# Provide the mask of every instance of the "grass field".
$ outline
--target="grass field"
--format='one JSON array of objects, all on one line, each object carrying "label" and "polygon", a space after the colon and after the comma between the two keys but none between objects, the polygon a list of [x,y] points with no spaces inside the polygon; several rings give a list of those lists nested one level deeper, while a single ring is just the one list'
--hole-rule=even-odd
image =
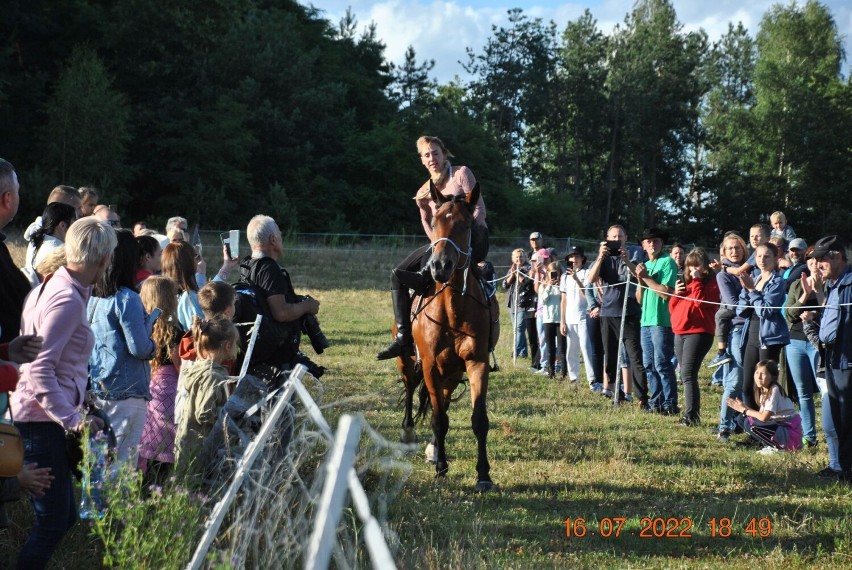
[{"label": "grass field", "polygon": [[[676,418],[642,415],[634,404],[612,409],[611,402],[589,391],[581,380],[579,389],[529,373],[524,359],[513,370],[507,313],[502,314],[504,335],[497,350],[502,370],[491,377],[488,402],[490,419],[489,456],[498,493],[474,495],[475,440],[470,429],[470,405],[466,397],[451,408],[448,441],[450,474],[443,480],[434,479],[434,467],[422,459],[422,443],[411,457],[412,473],[389,507],[387,522],[400,538],[396,557],[400,568],[852,568],[852,487],[819,480],[812,474],[828,464],[824,445],[797,453],[760,456],[751,448],[717,444],[707,430],[718,415],[720,392],[702,379],[702,411],[707,427],[687,428],[676,425]],[[375,352],[389,340],[390,300],[386,292],[388,271],[403,252],[352,250],[287,250],[283,262],[291,273],[297,291],[314,295],[321,301],[321,324],[333,346],[316,360],[331,369],[324,379],[323,409],[333,426],[341,413],[361,413],[373,428],[390,440],[397,440],[403,413],[398,404],[401,388],[394,363],[374,361]],[[97,566],[97,546],[78,524],[55,556],[59,567]],[[0,550],[15,549],[26,532],[25,521],[0,534]],[[418,426],[421,443],[431,437],[427,423]],[[498,263],[509,253],[491,254]]]}]

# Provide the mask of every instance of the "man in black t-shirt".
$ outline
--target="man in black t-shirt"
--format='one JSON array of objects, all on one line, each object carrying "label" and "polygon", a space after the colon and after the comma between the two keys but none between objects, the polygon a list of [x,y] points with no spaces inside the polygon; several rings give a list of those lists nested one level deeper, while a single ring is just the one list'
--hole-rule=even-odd
[{"label": "man in black t-shirt", "polygon": [[[626,310],[624,321],[623,341],[633,373],[633,381],[640,407],[644,411],[649,411],[647,377],[643,364],[642,352],[640,340],[640,326],[641,308],[635,297],[635,283],[627,286],[635,272],[636,267],[629,257],[626,242],[626,232],[622,226],[614,225],[608,229],[606,239],[600,246],[598,257],[589,269],[586,278],[588,282],[592,283],[600,279],[604,287],[602,304],[600,309],[601,329],[605,355],[605,371],[609,381],[614,383],[620,371],[618,367],[619,334],[621,329],[622,313],[627,294]],[[609,248],[607,242],[620,243],[620,248],[616,251]]]},{"label": "man in black t-shirt", "polygon": [[[252,251],[251,258],[241,263],[241,276],[244,281],[248,281],[257,287],[264,296],[272,318],[279,323],[291,323],[308,333],[318,354],[329,345],[317,327],[315,331],[306,326],[304,317],[318,314],[320,303],[316,299],[297,295],[294,290],[287,271],[276,262],[284,250],[281,233],[275,221],[270,217],[258,214],[248,223],[247,238]],[[290,362],[271,362],[271,364],[284,365],[294,364]],[[289,355],[284,360],[290,360]]]}]

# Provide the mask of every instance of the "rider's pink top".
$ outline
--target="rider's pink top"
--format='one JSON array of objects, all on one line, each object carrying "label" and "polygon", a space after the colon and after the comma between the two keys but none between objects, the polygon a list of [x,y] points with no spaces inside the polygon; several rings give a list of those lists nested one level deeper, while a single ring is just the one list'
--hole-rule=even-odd
[{"label": "rider's pink top", "polygon": [[[441,193],[446,196],[452,196],[471,193],[476,183],[474,176],[470,169],[464,166],[453,168],[452,176]],[[433,241],[431,230],[432,219],[437,209],[436,205],[431,198],[429,180],[418,191],[414,199],[420,209],[421,219],[424,229],[430,241]],[[484,203],[481,194],[473,213],[475,223],[485,225],[486,212]]]}]

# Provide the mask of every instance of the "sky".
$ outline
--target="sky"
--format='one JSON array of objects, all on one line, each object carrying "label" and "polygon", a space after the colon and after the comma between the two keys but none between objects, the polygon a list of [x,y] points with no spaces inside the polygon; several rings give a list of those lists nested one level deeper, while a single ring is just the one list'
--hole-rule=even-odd
[{"label": "sky", "polygon": [[[520,7],[529,18],[541,18],[545,23],[553,19],[560,34],[568,21],[577,19],[587,7],[604,33],[610,34],[616,24],[622,23],[634,4],[634,0],[589,0],[584,4],[547,0],[513,0],[505,4],[500,0],[299,0],[305,4],[311,4],[323,12],[323,16],[336,25],[349,7],[354,11],[360,30],[373,21],[377,25],[377,37],[386,45],[385,58],[400,65],[409,44],[414,47],[418,64],[429,59],[436,60],[432,75],[441,83],[447,83],[456,77],[468,79],[459,61],[467,61],[466,48],[470,47],[478,54],[485,42],[492,34],[492,26],[508,25],[507,10]],[[672,0],[677,16],[687,32],[703,28],[713,42],[727,31],[728,23],[742,22],[752,37],[756,35],[761,19],[769,7],[777,2],[765,0]],[[852,33],[852,4],[846,0],[823,0],[833,14],[848,54],[849,38]],[[843,67],[844,76],[849,74],[848,60]]]}]

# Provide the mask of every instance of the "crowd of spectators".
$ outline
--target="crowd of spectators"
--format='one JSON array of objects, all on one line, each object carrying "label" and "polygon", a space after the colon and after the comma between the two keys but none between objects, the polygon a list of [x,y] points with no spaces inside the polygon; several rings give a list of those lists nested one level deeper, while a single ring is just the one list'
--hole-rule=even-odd
[{"label": "crowd of spectators", "polygon": [[[286,270],[277,263],[283,248],[280,230],[272,217],[255,216],[245,230],[252,254],[241,259],[224,247],[222,267],[208,283],[200,248],[189,243],[187,219],[173,216],[162,234],[137,221],[132,230],[121,228],[121,219],[114,206],[98,204],[97,189],[59,186],[50,193],[44,212],[24,233],[29,244],[23,268],[16,266],[0,233],[0,336],[0,422],[14,422],[24,444],[24,466],[14,478],[0,478],[0,527],[9,525],[5,503],[29,495],[36,520],[17,558],[17,568],[44,569],[65,533],[78,520],[74,478],[79,475],[80,448],[85,437],[108,432],[113,443],[111,471],[139,468],[149,482],[161,482],[172,473],[202,475],[191,480],[202,481],[213,460],[202,444],[236,383],[239,362],[246,354],[233,319],[237,294],[228,280],[233,270],[240,266],[240,283],[247,283],[268,309],[262,316],[293,332],[292,341],[260,359],[253,354],[247,368],[269,382],[279,382],[296,363],[304,363],[317,376],[325,372],[299,350],[299,338],[308,317],[311,342],[320,353],[329,343],[318,327],[319,300],[296,295]],[[17,215],[21,187],[14,166],[0,158],[0,231]]]},{"label": "crowd of spectators", "polygon": [[[609,227],[594,259],[588,260],[582,247],[574,247],[564,256],[565,266],[555,262],[556,250],[546,247],[540,232],[530,234],[531,253],[518,248],[512,252],[512,264],[502,282],[513,323],[513,356],[531,359],[530,371],[575,384],[579,383],[581,358],[590,390],[621,402],[635,402],[643,412],[674,416],[686,429],[712,423],[712,434],[720,444],[730,444],[732,435],[746,431],[749,437],[738,444],[757,445],[763,455],[819,445],[818,426],[821,426],[830,462],[817,476],[852,482],[852,314],[852,272],[849,268],[845,243],[839,236],[827,236],[809,243],[797,235],[781,211],[770,215],[772,228],[759,222],[749,229],[748,244],[735,230],[724,235],[717,257],[698,247],[688,252],[679,242],[667,247],[668,233],[660,228],[647,228],[639,237],[641,248],[627,245],[626,229],[619,225]],[[699,374],[703,365],[713,370],[714,383],[722,387],[718,421],[709,422],[707,405],[702,409]],[[822,398],[821,422],[817,417],[813,394],[819,392]],[[554,289],[561,294],[561,305],[554,316]],[[555,338],[553,323],[558,322],[559,338]]]}]

